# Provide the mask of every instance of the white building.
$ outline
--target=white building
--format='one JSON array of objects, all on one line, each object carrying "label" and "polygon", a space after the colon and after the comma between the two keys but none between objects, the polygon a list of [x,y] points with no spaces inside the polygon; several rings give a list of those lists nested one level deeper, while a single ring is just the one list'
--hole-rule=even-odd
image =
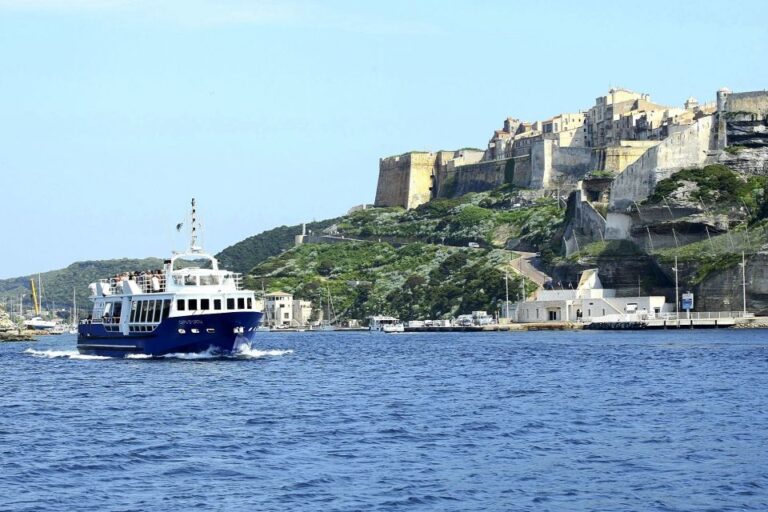
[{"label": "white building", "polygon": [[666,304],[664,296],[626,297],[616,297],[616,290],[602,288],[597,269],[591,269],[583,272],[576,289],[562,290],[537,290],[535,299],[517,304],[517,321],[523,323],[559,321],[584,322],[598,321],[606,317],[613,319],[631,316],[632,319],[651,319],[662,313],[675,311],[674,304]]},{"label": "white building", "polygon": [[264,323],[271,326],[290,326],[293,321],[293,295],[282,292],[267,293],[265,297],[264,319]]},{"label": "white building", "polygon": [[299,300],[292,300],[292,319],[296,326],[304,326],[309,324],[312,313],[312,305],[311,301]]},{"label": "white building", "polygon": [[308,324],[312,313],[312,302],[298,299],[294,299],[292,294],[282,292],[266,293],[264,305],[264,316],[263,323],[268,326],[291,327],[303,326]]}]

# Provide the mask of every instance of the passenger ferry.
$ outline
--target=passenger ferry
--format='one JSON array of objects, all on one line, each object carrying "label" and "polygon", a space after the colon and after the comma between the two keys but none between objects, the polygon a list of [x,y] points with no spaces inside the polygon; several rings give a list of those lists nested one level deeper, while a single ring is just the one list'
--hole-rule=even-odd
[{"label": "passenger ferry", "polygon": [[195,203],[192,199],[191,242],[187,252],[174,254],[170,259],[165,260],[162,269],[125,273],[89,284],[93,309],[90,317],[79,323],[77,349],[83,354],[119,357],[134,354],[156,356],[172,353],[195,353],[210,350],[223,353],[232,353],[252,342],[262,317],[262,312],[257,311],[254,291],[242,289],[242,275],[219,268],[217,260],[196,245],[197,229]]}]

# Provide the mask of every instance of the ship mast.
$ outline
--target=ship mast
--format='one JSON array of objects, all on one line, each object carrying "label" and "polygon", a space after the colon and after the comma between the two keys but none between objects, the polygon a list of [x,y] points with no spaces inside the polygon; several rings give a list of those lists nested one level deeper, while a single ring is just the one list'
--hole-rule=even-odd
[{"label": "ship mast", "polygon": [[191,234],[190,249],[190,253],[200,252],[201,248],[197,246],[197,229],[198,225],[196,217],[196,202],[194,198],[192,198],[191,203]]}]

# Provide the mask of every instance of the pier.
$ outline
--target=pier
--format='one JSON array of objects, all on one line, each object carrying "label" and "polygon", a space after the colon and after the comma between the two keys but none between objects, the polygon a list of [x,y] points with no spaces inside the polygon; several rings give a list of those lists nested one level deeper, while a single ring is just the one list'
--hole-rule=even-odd
[{"label": "pier", "polygon": [[756,318],[753,314],[741,312],[726,311],[722,312],[669,313],[654,317],[640,318],[636,315],[627,315],[623,317],[613,318],[609,320],[592,322],[586,325],[585,329],[596,330],[623,330],[642,329],[719,328],[728,328],[736,326],[751,327],[766,327],[764,318]]}]

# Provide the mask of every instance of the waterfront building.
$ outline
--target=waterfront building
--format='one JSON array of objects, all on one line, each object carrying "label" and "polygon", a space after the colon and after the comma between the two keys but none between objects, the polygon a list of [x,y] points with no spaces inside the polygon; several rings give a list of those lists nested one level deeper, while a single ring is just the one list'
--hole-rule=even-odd
[{"label": "waterfront building", "polygon": [[266,320],[264,321],[271,326],[290,326],[293,319],[293,298],[292,294],[281,292],[266,293],[265,300],[265,307],[264,311]]},{"label": "waterfront building", "polygon": [[312,305],[311,301],[295,299],[292,302],[292,315],[294,324],[300,326],[309,325],[312,312]]},{"label": "waterfront building", "polygon": [[306,300],[294,299],[293,295],[285,292],[272,292],[265,295],[264,305],[265,323],[272,327],[290,327],[303,326],[309,324],[310,319],[312,312],[312,303]]},{"label": "waterfront building", "polygon": [[569,322],[591,322],[602,317],[611,317],[617,315],[634,315],[641,319],[653,319],[663,313],[675,311],[674,304],[665,303],[665,296],[616,297],[616,290],[603,288],[599,278],[597,269],[590,269],[583,272],[576,289],[541,289],[537,291],[533,300],[526,301],[518,304],[517,313],[517,321],[523,323],[571,321]]}]

